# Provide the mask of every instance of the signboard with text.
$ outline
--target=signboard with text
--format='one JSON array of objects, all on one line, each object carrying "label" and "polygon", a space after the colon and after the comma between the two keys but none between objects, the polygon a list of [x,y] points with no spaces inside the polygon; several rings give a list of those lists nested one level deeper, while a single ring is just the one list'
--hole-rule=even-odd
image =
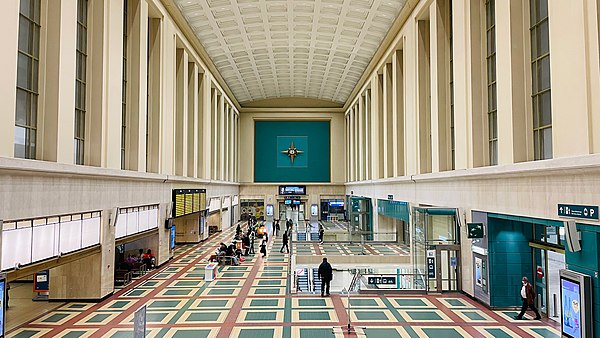
[{"label": "signboard with text", "polygon": [[584,219],[595,220],[599,220],[599,207],[597,206],[576,205],[564,204],[558,204],[557,209],[558,216]]},{"label": "signboard with text", "polygon": [[396,277],[394,276],[371,276],[369,277],[368,278],[368,284],[372,284],[377,285],[377,284],[384,285],[395,285],[396,283]]}]

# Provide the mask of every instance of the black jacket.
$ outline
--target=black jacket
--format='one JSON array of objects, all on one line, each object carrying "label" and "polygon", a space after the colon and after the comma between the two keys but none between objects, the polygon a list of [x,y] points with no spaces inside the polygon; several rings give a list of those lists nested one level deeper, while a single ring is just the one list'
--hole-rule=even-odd
[{"label": "black jacket", "polygon": [[333,277],[333,271],[332,266],[328,263],[330,262],[322,262],[319,267],[318,272],[318,274],[322,280],[327,281],[331,281]]},{"label": "black jacket", "polygon": [[283,244],[287,244],[288,242],[288,237],[287,233],[284,233],[282,240]]}]

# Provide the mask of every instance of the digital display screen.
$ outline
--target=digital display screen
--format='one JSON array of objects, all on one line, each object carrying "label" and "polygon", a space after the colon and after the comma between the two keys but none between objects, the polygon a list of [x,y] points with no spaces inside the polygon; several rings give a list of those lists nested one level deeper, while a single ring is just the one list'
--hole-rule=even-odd
[{"label": "digital display screen", "polygon": [[293,200],[292,203],[294,205],[300,205],[301,202],[298,200]]},{"label": "digital display screen", "polygon": [[311,215],[314,216],[318,216],[318,206],[316,205],[312,205],[311,208]]},{"label": "digital display screen", "polygon": [[269,204],[266,207],[266,215],[269,216],[273,216],[274,212],[274,208],[273,205]]},{"label": "digital display screen", "polygon": [[5,319],[5,309],[6,307],[4,303],[6,299],[6,281],[7,280],[4,279],[0,280],[0,295],[2,295],[0,303],[0,337],[4,337]]},{"label": "digital display screen", "polygon": [[285,200],[284,204],[287,205],[291,205],[292,204],[292,200]]},{"label": "digital display screen", "polygon": [[329,204],[329,206],[334,207],[344,207],[344,202],[342,201],[330,201]]},{"label": "digital display screen", "polygon": [[279,195],[305,195],[306,193],[306,186],[279,186]]},{"label": "digital display screen", "polygon": [[174,189],[172,194],[173,208],[173,217],[179,217],[195,213],[206,208],[206,189]]},{"label": "digital display screen", "polygon": [[175,248],[175,242],[176,234],[175,230],[176,226],[172,226],[170,230],[170,248],[173,249]]},{"label": "digital display screen", "polygon": [[567,279],[561,278],[562,311],[562,331],[565,336],[572,338],[582,338],[581,315],[581,292],[579,283]]}]

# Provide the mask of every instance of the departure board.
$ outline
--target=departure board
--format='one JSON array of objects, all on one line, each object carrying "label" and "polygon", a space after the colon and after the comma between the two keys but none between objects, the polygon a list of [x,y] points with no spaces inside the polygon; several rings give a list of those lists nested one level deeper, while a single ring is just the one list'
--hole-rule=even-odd
[{"label": "departure board", "polygon": [[174,189],[172,193],[173,209],[173,217],[179,217],[195,213],[201,211],[205,209],[206,193],[206,189]]}]

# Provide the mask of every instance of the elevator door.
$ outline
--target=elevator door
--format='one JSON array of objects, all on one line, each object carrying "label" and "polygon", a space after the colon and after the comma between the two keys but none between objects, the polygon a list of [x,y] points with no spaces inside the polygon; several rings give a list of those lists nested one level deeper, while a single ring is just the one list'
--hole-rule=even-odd
[{"label": "elevator door", "polygon": [[456,292],[460,291],[460,245],[436,245],[436,260],[438,263],[436,267],[436,272],[435,285],[430,285],[430,290],[434,290],[437,292]]}]

